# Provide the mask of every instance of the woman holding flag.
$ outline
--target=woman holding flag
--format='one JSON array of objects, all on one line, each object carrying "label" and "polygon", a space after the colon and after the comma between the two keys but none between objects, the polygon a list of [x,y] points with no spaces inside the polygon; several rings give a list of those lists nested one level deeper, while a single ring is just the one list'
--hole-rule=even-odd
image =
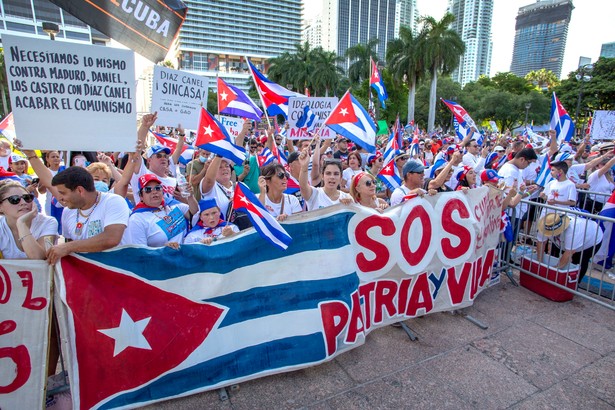
[{"label": "woman holding flag", "polygon": [[323,187],[315,188],[309,184],[308,177],[309,153],[307,148],[301,152],[298,160],[301,167],[299,181],[301,193],[306,202],[308,211],[326,207],[340,203],[347,204],[353,203],[350,195],[339,190],[339,186],[342,180],[342,165],[340,160],[336,159],[325,160],[322,171],[322,175]]}]

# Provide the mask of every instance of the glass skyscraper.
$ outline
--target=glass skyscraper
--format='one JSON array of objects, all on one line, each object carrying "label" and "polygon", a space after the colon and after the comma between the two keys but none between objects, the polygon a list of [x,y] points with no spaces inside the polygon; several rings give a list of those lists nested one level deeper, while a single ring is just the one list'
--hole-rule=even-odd
[{"label": "glass skyscraper", "polygon": [[571,0],[543,0],[520,8],[516,20],[516,29],[512,62],[510,71],[519,76],[524,76],[531,71],[544,68],[553,72],[557,77],[561,76],[562,65],[571,14],[574,7]]},{"label": "glass skyscraper", "polygon": [[[180,31],[176,46],[176,53],[180,69],[201,75],[212,77],[220,76],[230,83],[246,90],[249,83],[249,72],[245,56],[260,69],[266,71],[266,60],[279,55],[286,51],[293,52],[297,43],[301,43],[302,15],[302,0],[289,0],[267,1],[255,0],[247,1],[225,0],[183,0],[188,7],[188,15]],[[215,82],[210,82],[210,86],[216,87]]]}]

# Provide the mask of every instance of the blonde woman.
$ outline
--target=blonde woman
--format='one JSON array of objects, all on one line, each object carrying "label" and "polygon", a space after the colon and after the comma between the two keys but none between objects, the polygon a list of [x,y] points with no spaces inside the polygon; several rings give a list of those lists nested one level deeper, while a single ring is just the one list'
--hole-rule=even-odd
[{"label": "blonde woman", "polygon": [[377,197],[376,192],[376,182],[374,176],[366,172],[361,172],[353,177],[350,186],[350,193],[355,202],[358,204],[366,207],[375,209],[381,212],[388,207],[387,202],[382,199]]}]

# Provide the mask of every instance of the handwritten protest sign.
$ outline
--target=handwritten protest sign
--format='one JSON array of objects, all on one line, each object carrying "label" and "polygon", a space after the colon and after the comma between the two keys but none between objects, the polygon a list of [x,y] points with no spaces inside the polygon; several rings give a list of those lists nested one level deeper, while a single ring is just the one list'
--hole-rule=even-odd
[{"label": "handwritten protest sign", "polygon": [[615,111],[597,110],[594,114],[592,122],[591,133],[592,138],[598,140],[610,140],[615,139]]},{"label": "handwritten protest sign", "polygon": [[158,111],[157,125],[176,127],[180,123],[184,129],[198,129],[199,114],[201,106],[206,107],[208,94],[208,78],[161,66],[154,66],[154,77],[152,95],[152,111]]},{"label": "handwritten protest sign", "polygon": [[16,135],[23,143],[25,148],[63,150],[114,151],[127,151],[134,148],[136,137],[136,121],[134,53],[130,51],[97,46],[51,41],[3,34],[2,39]]},{"label": "handwritten protest sign", "polygon": [[5,409],[43,409],[46,375],[46,359],[48,342],[50,283],[52,268],[43,261],[21,260],[0,260],[0,408]]},{"label": "handwritten protest sign", "polygon": [[292,216],[282,224],[294,240],[286,251],[271,246],[251,228],[213,245],[183,245],[180,249],[129,247],[62,258],[55,276],[61,303],[56,307],[67,344],[73,408],[130,408],[274,374],[313,366],[327,361],[364,343],[369,332],[405,319],[470,306],[481,291],[490,285],[500,232],[502,197],[499,191],[485,187],[413,199],[380,213],[366,207],[338,205]]},{"label": "handwritten protest sign", "polygon": [[[315,115],[316,115],[313,132],[315,132],[320,129],[323,123],[336,105],[338,101],[338,97],[291,97],[289,100],[289,105],[288,122],[290,126],[289,132],[287,138],[292,139],[311,139],[311,137],[304,128],[297,127],[297,123],[300,119],[304,112],[304,108],[307,104]],[[322,139],[329,139],[334,138],[337,134],[328,127],[324,127],[321,131],[321,135]]]}]

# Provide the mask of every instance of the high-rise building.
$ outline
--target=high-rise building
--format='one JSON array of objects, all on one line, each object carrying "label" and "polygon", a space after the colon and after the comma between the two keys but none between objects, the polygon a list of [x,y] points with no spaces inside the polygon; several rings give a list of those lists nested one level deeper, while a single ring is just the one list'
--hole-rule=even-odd
[{"label": "high-rise building", "polygon": [[463,86],[469,82],[477,80],[482,75],[489,75],[490,71],[492,51],[493,46],[491,36],[493,9],[493,0],[448,0],[448,12],[456,17],[450,28],[457,32],[465,44],[466,49],[464,54],[460,57],[460,63],[458,67],[452,74],[452,80],[459,82]]},{"label": "high-rise building", "polygon": [[539,0],[534,4],[519,8],[516,20],[514,48],[510,72],[520,76],[525,76],[528,72],[544,68],[553,72],[557,77],[561,76],[562,67],[569,24],[574,7],[571,0]]},{"label": "high-rise building", "polygon": [[611,58],[615,58],[615,42],[610,42],[612,43],[606,43],[602,44],[601,50],[600,57]]},{"label": "high-rise building", "polygon": [[306,25],[303,30],[302,35],[303,42],[308,42],[311,48],[316,48],[322,46],[322,19],[320,15],[318,15],[310,21],[306,23]]},{"label": "high-rise building", "polygon": [[176,53],[180,69],[196,74],[211,77],[220,76],[228,82],[245,90],[249,88],[249,72],[245,56],[260,69],[266,71],[266,63],[267,59],[277,56],[286,51],[293,52],[296,44],[301,42],[302,14],[302,0],[252,1],[220,0],[183,0],[189,9],[187,17],[181,29],[176,45]]},{"label": "high-rise building", "polygon": [[55,40],[81,43],[105,45],[109,42],[110,38],[92,28],[48,0],[0,0],[0,29],[7,33],[32,37],[49,38],[48,34],[42,28],[42,22],[56,23],[60,31],[55,35]]},{"label": "high-rise building", "polygon": [[419,14],[418,9],[416,4],[416,0],[397,0],[395,16],[395,23],[394,36],[396,39],[399,35],[400,27],[403,26],[409,27],[416,34],[418,27]]},{"label": "high-rise building", "polygon": [[[364,44],[374,38],[378,39],[376,50],[380,59],[384,61],[387,43],[394,38],[395,22],[396,0],[323,0],[322,17],[322,45],[325,50],[336,52],[340,56],[345,56],[346,50],[358,44]],[[346,69],[350,63],[346,61]]]}]

